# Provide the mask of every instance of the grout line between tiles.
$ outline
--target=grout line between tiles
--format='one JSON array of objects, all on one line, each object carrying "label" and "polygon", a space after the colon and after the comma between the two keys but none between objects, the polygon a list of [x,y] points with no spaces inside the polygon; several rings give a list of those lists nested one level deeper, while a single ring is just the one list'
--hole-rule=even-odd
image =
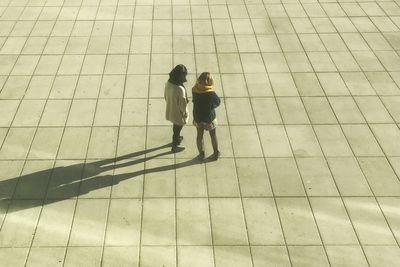
[{"label": "grout line between tiles", "polygon": [[[146,186],[145,188],[146,180],[146,172],[144,172],[143,176],[142,191],[141,202],[140,229],[139,249],[138,252],[138,265],[141,266],[142,256],[142,250],[143,244],[142,246],[143,238],[143,229],[144,219],[143,221],[145,204],[144,202],[145,198],[145,192]],[[152,63],[151,57],[152,47],[153,43],[152,34],[150,36],[150,56],[148,70],[149,75],[148,77],[147,86],[148,90],[147,92],[146,111],[145,138],[144,147],[145,151],[147,148],[148,138],[149,130],[148,132],[149,114],[149,106],[150,102],[149,100],[150,94],[150,90],[151,76],[150,78]],[[137,5],[135,5],[134,15],[136,14],[137,10]],[[144,161],[143,168],[144,166],[144,171],[146,168],[146,161]],[[133,22],[132,29],[132,34],[133,36],[134,28],[134,24]],[[151,33],[153,32],[153,24],[152,22],[151,29]],[[147,159],[147,152],[144,156],[145,159]],[[154,16],[154,14],[151,15]]]},{"label": "grout line between tiles", "polygon": [[[284,199],[297,198],[295,199],[304,198],[308,197],[304,195],[293,195],[271,196],[242,196],[244,197],[224,195],[226,196],[209,196],[211,197],[193,196],[195,197],[187,196],[177,197],[177,199],[225,199],[227,198],[232,199],[241,199],[239,198],[248,199],[274,199],[272,198],[280,199]],[[344,197],[348,199],[354,198],[352,199],[363,198],[374,198],[370,195],[345,195],[341,197]],[[313,195],[309,198],[339,198],[342,196],[336,195]],[[152,197],[148,197],[144,198],[145,200],[156,199],[174,199],[174,197],[165,197],[156,196]],[[107,197],[85,197],[80,199],[90,200],[111,199]],[[112,200],[135,199],[141,199],[141,197],[116,197]],[[18,198],[14,200],[38,201],[42,199],[28,198]],[[70,200],[72,199],[58,198],[49,198],[46,200],[53,201]],[[387,196],[382,195],[377,197],[381,198],[395,198],[400,196]],[[7,200],[9,199],[4,199]]]},{"label": "grout line between tiles", "polygon": [[[215,239],[213,225],[213,221],[211,199],[209,189],[209,181],[207,164],[204,164],[204,168],[205,172],[207,196],[208,208],[208,213],[210,226],[211,242],[212,247],[213,263],[214,266],[217,266],[216,253],[215,246],[216,248]],[[211,16],[209,19],[210,21],[211,31],[214,45],[214,49],[217,54],[217,49],[215,39],[215,33],[212,18],[211,20]],[[210,0],[206,0],[208,13],[210,14]],[[216,58],[217,62],[218,69],[219,71],[219,63],[218,58]],[[196,66],[196,73],[201,71],[197,69],[197,63]],[[222,92],[223,92],[222,80],[221,82],[221,86]],[[196,48],[196,44],[194,43],[193,42],[194,49]],[[193,22],[192,24],[192,32],[193,30]],[[196,59],[196,55],[195,53],[195,57]],[[226,113],[226,108],[225,111]]]},{"label": "grout line between tiles", "polygon": [[[73,213],[72,220],[69,233],[64,256],[63,266],[65,266],[65,261],[66,261],[69,249],[69,245],[71,240],[72,232],[74,225],[77,208],[78,207],[79,195],[81,189],[82,179],[81,179],[78,186],[76,199],[74,208]],[[90,132],[85,154],[85,158],[83,159],[83,163],[86,164],[87,156],[89,151],[92,132],[92,127]],[[81,172],[81,177],[85,171],[85,165],[83,165]],[[83,60],[82,65],[80,71],[81,72],[82,70],[84,61],[86,57],[86,54]],[[107,56],[103,67],[103,73],[104,73],[106,62]],[[98,100],[97,99],[94,111],[96,112]],[[98,5],[96,11],[96,15],[97,15],[100,5]],[[94,122],[95,118],[95,113],[94,114],[92,124],[93,127]],[[102,77],[100,84],[100,88],[102,84],[103,79]],[[93,31],[94,27],[92,27],[91,32],[92,35]],[[87,50],[89,46],[87,46],[86,48],[86,52]],[[79,81],[77,79],[77,83],[76,85],[77,87],[77,85]],[[76,87],[75,88],[74,95],[76,92]],[[99,90],[98,95],[100,94],[100,89]],[[66,122],[67,124],[68,119],[67,117]]]},{"label": "grout line between tiles", "polygon": [[[107,213],[105,221],[103,240],[100,263],[101,267],[104,263],[104,256],[107,238],[107,232],[108,228],[111,209],[112,196],[114,180],[115,169],[113,167],[112,173],[110,189],[108,198]],[[122,118],[123,100],[125,92],[126,75],[125,74],[124,86],[120,110],[119,124],[117,128],[115,147],[114,156],[114,160],[113,165],[117,164],[115,163],[118,151],[118,144],[120,128]],[[104,66],[102,79],[101,83],[102,85],[104,77],[104,72],[107,65],[107,59],[108,57],[112,39],[112,33],[114,29],[115,23],[115,19],[117,12],[117,8],[115,8],[114,13],[114,19],[112,24],[110,37],[108,45],[108,50]],[[99,91],[98,98],[100,98],[101,90],[101,84],[100,86]],[[126,73],[128,69],[127,65],[128,61],[126,63]],[[95,115],[93,118],[93,124],[95,119]],[[116,0],[118,5],[119,1],[120,0]],[[82,63],[82,69],[83,67],[83,61]],[[131,36],[130,42],[132,38]],[[96,106],[97,109],[97,103]],[[130,45],[129,48],[130,50]]]},{"label": "grout line between tiles", "polygon": [[[178,214],[177,199],[177,189],[176,184],[177,178],[176,180],[177,172],[175,167],[174,169],[174,198],[173,196],[174,202],[174,226],[175,236],[174,234],[175,240],[174,244],[175,250],[175,265],[179,267],[179,263],[178,242],[178,217],[177,212]],[[172,66],[173,64],[172,69],[174,66],[174,22],[175,21],[174,16],[174,9],[172,5],[171,7],[171,42]],[[173,162],[176,167],[177,160],[176,157],[176,153],[174,153],[173,156]],[[152,35],[152,43],[154,40],[154,35]],[[185,89],[186,94],[188,94],[186,89]],[[187,98],[188,100],[188,96],[186,95],[186,100]],[[153,13],[153,19],[154,17],[154,11]],[[153,55],[152,53],[151,58]],[[174,142],[174,140],[171,141]],[[150,87],[149,90],[150,92]],[[150,93],[149,96],[150,98]]]}]

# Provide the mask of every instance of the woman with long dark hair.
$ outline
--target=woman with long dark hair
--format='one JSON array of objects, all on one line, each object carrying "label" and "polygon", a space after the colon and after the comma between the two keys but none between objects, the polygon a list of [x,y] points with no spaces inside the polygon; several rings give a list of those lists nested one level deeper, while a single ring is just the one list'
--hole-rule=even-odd
[{"label": "woman with long dark hair", "polygon": [[183,147],[179,147],[183,138],[180,134],[181,130],[188,120],[188,110],[187,108],[188,100],[185,86],[182,84],[188,80],[186,80],[187,72],[187,68],[183,65],[179,63],[169,74],[169,79],[165,85],[164,97],[166,101],[166,120],[173,122],[173,128],[172,147],[171,151],[175,153],[180,151],[184,149]]}]

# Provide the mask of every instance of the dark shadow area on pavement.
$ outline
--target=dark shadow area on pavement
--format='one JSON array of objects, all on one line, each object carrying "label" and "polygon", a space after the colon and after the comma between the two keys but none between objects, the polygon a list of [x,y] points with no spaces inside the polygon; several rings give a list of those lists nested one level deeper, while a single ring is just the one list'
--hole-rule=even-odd
[{"label": "dark shadow area on pavement", "polygon": [[[161,146],[139,151],[113,158],[90,162],[58,167],[28,174],[0,181],[0,203],[0,207],[7,207],[11,205],[12,208],[7,208],[9,213],[38,206],[45,205],[55,202],[76,197],[98,189],[118,184],[122,181],[146,174],[161,172],[182,168],[201,163],[197,158],[190,159],[179,163],[144,169],[139,167],[137,171],[118,174],[112,174],[112,171],[121,168],[140,164],[156,158],[173,154],[170,150],[166,151],[147,157],[140,157],[149,153],[166,148],[170,148],[172,144],[167,144]],[[0,214],[7,212],[3,209]],[[18,201],[20,200],[31,200],[29,201]],[[110,174],[103,174],[108,171]]]}]

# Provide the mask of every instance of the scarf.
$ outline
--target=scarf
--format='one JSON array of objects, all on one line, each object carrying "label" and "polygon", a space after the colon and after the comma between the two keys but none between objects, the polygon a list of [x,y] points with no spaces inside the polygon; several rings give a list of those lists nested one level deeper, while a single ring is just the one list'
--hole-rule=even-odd
[{"label": "scarf", "polygon": [[193,86],[192,91],[192,92],[201,94],[204,93],[210,92],[213,91],[213,86],[202,85],[202,84],[197,83]]}]

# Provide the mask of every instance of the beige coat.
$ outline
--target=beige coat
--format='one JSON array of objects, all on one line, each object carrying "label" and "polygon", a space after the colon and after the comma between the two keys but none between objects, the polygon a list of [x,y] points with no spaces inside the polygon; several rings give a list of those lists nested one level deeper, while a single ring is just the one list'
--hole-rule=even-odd
[{"label": "beige coat", "polygon": [[169,82],[168,81],[165,85],[164,97],[166,102],[166,119],[174,124],[181,125],[185,125],[188,121],[188,111],[186,99],[186,93],[185,89],[181,86],[176,85]]}]

